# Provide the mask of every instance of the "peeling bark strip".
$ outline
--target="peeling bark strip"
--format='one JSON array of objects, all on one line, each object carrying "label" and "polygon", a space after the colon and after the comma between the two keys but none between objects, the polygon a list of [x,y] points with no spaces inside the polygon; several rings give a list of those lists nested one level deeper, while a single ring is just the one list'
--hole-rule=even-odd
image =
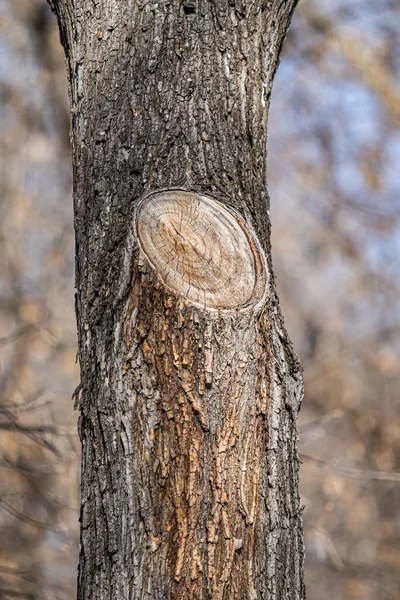
[{"label": "peeling bark strip", "polygon": [[304,600],[302,522],[298,496],[297,417],[303,391],[301,370],[285,331],[275,291],[271,259],[266,172],[267,115],[273,75],[296,0],[50,0],[58,18],[67,60],[70,88],[76,242],[77,311],[82,393],[79,424],[82,447],[81,547],[78,588],[78,600]]}]

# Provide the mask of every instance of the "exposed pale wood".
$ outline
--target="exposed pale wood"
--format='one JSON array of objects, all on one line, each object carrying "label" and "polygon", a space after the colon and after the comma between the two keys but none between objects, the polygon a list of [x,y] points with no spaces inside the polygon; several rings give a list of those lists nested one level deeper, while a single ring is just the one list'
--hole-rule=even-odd
[{"label": "exposed pale wood", "polygon": [[251,247],[249,241],[250,233],[243,226],[235,215],[220,203],[206,196],[178,190],[155,193],[146,198],[140,206],[137,217],[137,230],[142,249],[166,285],[201,306],[212,308],[230,308],[241,307],[256,299],[256,282],[265,276],[257,271],[257,265],[260,265],[260,252],[254,239]]}]

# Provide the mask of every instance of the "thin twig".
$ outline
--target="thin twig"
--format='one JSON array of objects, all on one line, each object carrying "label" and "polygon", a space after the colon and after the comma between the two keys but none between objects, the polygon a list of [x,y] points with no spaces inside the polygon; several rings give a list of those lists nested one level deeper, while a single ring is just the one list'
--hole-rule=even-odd
[{"label": "thin twig", "polygon": [[363,480],[370,480],[391,481],[400,483],[400,473],[396,472],[375,471],[353,468],[342,467],[301,453],[299,455],[301,461],[312,462],[324,469],[334,472],[346,477]]}]

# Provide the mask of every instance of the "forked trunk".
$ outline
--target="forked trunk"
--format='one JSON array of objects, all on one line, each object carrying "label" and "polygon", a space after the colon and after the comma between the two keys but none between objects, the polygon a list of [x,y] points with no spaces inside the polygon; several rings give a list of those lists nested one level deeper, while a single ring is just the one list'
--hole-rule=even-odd
[{"label": "forked trunk", "polygon": [[266,174],[267,115],[272,81],[295,1],[154,0],[54,0],[69,69],[74,173],[74,197],[77,250],[77,308],[81,373],[80,422],[82,473],[81,546],[78,595],[80,600],[300,600],[304,599],[302,522],[298,496],[297,415],[303,391],[301,371],[283,326],[272,274]]}]

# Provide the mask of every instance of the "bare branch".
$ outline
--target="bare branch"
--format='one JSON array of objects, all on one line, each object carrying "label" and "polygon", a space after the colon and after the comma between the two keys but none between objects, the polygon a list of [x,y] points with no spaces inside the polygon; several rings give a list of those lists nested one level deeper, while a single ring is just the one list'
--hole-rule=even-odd
[{"label": "bare branch", "polygon": [[366,470],[354,468],[341,467],[313,457],[300,453],[299,456],[301,461],[306,462],[311,462],[319,466],[324,469],[335,472],[345,477],[364,480],[390,481],[400,483],[400,473],[395,472],[375,471]]}]

